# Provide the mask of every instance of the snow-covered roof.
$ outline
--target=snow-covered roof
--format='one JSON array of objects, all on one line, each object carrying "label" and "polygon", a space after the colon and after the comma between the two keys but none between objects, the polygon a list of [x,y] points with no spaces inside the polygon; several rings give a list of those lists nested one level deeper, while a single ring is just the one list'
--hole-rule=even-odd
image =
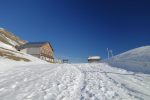
[{"label": "snow-covered roof", "polygon": [[99,56],[89,56],[88,59],[101,59],[101,57]]}]

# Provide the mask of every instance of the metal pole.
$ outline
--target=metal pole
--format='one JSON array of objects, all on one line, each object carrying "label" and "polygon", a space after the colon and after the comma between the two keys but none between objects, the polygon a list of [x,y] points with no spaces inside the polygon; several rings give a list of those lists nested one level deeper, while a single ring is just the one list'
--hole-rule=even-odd
[{"label": "metal pole", "polygon": [[109,58],[109,49],[107,48],[108,60]]}]

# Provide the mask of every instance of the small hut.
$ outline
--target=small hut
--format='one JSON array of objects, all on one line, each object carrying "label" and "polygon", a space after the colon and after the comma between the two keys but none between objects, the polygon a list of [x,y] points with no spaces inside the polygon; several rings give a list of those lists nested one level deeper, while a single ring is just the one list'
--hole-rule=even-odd
[{"label": "small hut", "polygon": [[100,56],[89,56],[88,58],[88,62],[91,63],[96,62],[100,62],[101,58]]},{"label": "small hut", "polygon": [[61,60],[64,62],[62,63],[69,63],[69,61],[70,60],[66,59]]}]

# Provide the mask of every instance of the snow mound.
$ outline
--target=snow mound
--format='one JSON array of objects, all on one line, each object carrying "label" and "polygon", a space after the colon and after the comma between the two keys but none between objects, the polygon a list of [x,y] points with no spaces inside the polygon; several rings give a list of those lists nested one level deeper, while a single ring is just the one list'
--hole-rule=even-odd
[{"label": "snow mound", "polygon": [[116,67],[124,68],[124,69],[136,72],[140,72],[150,74],[150,46],[144,46],[142,47],[141,47],[131,50],[128,51],[113,57],[114,58],[110,58],[109,60],[106,61],[110,64]]}]

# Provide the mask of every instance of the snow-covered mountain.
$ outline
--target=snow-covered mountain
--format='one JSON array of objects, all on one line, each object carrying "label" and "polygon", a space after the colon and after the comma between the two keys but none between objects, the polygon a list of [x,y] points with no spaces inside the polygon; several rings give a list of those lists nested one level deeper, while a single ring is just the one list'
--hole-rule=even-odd
[{"label": "snow-covered mountain", "polygon": [[114,58],[110,58],[110,59],[106,61],[110,64],[116,67],[124,68],[125,69],[130,71],[139,72],[146,73],[150,74],[150,46],[144,46],[142,47],[136,48],[123,53],[113,57]]},{"label": "snow-covered mountain", "polygon": [[3,28],[0,28],[0,41],[4,43],[15,47],[16,45],[20,45],[25,43],[27,42],[23,40],[16,36],[12,33]]}]

